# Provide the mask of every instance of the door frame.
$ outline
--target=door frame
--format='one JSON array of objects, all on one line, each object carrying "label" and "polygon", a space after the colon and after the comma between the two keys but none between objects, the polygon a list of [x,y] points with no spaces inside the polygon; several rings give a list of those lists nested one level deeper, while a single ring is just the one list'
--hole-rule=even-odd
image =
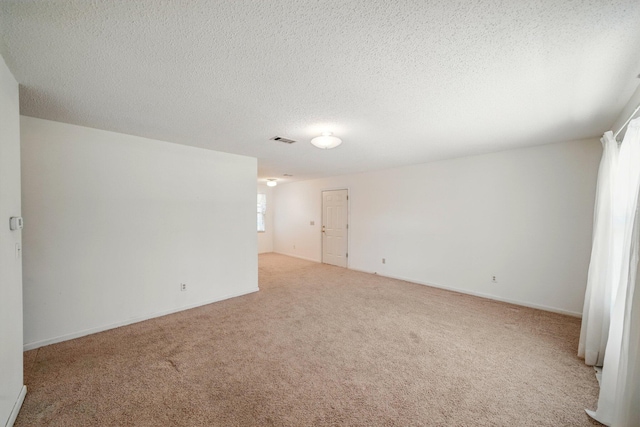
[{"label": "door frame", "polygon": [[349,186],[339,186],[335,187],[321,188],[319,198],[320,196],[320,225],[321,253],[320,260],[324,265],[324,241],[322,233],[322,229],[324,213],[324,207],[323,192],[328,191],[334,191],[347,190],[347,245],[346,267],[345,268],[349,269],[350,262],[349,259],[349,254],[351,225],[350,214],[351,214],[350,203],[351,202],[350,197],[351,192]]}]

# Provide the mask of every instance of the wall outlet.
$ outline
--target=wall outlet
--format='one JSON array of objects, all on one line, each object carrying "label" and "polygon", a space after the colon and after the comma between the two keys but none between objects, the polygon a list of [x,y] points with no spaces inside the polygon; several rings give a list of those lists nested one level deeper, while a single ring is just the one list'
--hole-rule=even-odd
[{"label": "wall outlet", "polygon": [[493,276],[492,277],[492,283],[498,283],[495,275]]},{"label": "wall outlet", "polygon": [[296,249],[296,245],[294,243],[293,245],[293,249],[295,250]]},{"label": "wall outlet", "polygon": [[180,285],[180,289],[181,291],[185,291],[187,290],[187,286],[186,283],[181,283]]},{"label": "wall outlet", "polygon": [[386,264],[386,259],[384,258],[382,258],[382,264]]},{"label": "wall outlet", "polygon": [[315,221],[310,221],[310,225],[313,226],[315,225]]}]

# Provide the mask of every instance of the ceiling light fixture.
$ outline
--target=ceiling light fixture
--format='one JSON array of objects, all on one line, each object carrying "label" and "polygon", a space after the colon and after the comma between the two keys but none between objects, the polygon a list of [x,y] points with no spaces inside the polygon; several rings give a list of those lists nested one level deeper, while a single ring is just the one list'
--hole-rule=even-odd
[{"label": "ceiling light fixture", "polygon": [[323,149],[331,149],[338,146],[343,142],[340,138],[333,136],[331,132],[323,132],[321,136],[316,137],[311,140],[311,143],[318,148]]},{"label": "ceiling light fixture", "polygon": [[267,179],[267,183],[266,185],[270,187],[275,187],[277,184],[276,179]]}]

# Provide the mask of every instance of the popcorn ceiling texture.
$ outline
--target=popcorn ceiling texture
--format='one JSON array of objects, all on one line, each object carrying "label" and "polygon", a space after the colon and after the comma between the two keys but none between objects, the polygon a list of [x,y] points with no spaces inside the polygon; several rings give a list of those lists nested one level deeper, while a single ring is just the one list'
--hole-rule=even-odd
[{"label": "popcorn ceiling texture", "polygon": [[[518,147],[598,136],[610,127],[635,88],[640,67],[640,4],[637,0],[407,1],[372,0],[168,1],[151,0],[89,1],[31,1],[5,0],[0,3],[0,31],[5,59],[21,86],[21,113],[37,117],[257,157],[260,177],[291,175],[298,179],[356,172]],[[320,152],[307,141],[327,129],[343,138],[346,143],[336,150]],[[290,146],[267,140],[276,134],[300,141]]]}]

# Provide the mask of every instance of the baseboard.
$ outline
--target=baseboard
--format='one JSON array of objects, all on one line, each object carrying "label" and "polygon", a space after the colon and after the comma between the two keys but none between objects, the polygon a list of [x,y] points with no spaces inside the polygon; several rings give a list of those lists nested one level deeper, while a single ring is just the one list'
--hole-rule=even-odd
[{"label": "baseboard", "polygon": [[317,263],[320,263],[321,261],[314,259],[309,258],[293,254],[281,252],[274,251],[274,253],[300,259]]},{"label": "baseboard", "polygon": [[391,275],[351,268],[352,270],[372,274],[376,274],[385,277],[405,281],[422,285],[441,289],[460,293],[497,301],[541,310],[581,318],[583,313],[576,312],[554,307],[531,303],[523,301],[500,297],[490,294],[462,289],[430,282],[425,282],[400,276]]},{"label": "baseboard", "polygon": [[23,403],[26,395],[27,389],[25,385],[23,385],[18,396],[5,426],[8,427],[12,427],[16,420]]},{"label": "baseboard", "polygon": [[180,307],[130,319],[123,321],[84,330],[51,338],[30,343],[24,344],[23,350],[26,351],[53,344],[108,330],[151,319],[194,308],[228,299],[245,295],[259,291],[259,287],[250,290],[237,293],[224,295],[224,296]]},{"label": "baseboard", "polygon": [[[364,270],[347,266],[347,268],[352,270],[370,274],[376,274],[385,277],[409,282],[460,293],[512,304],[541,310],[570,316],[579,318],[583,317],[581,312],[575,312],[559,308],[553,307],[506,298],[490,294],[462,289],[430,282],[426,282],[410,278],[399,276],[383,274],[376,272]],[[301,259],[317,263],[321,262],[320,261],[292,254],[281,252],[273,252],[283,255]]]}]

